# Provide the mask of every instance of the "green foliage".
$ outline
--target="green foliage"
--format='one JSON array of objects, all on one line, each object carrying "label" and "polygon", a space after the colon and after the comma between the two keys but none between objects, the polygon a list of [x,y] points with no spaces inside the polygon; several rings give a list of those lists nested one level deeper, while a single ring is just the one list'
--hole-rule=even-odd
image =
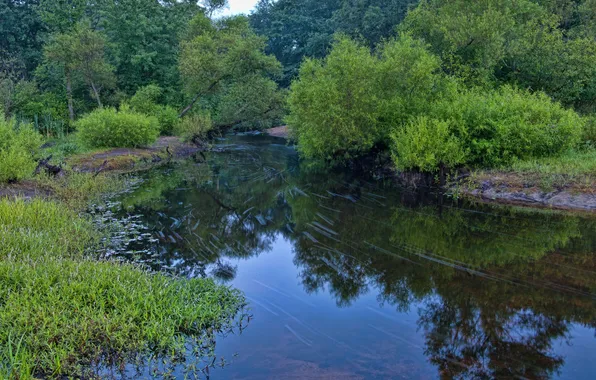
[{"label": "green foliage", "polygon": [[560,26],[560,16],[550,12],[539,4],[549,1],[515,0],[491,0],[487,1],[463,0],[448,1],[442,0],[425,0],[407,16],[400,28],[408,31],[430,43],[434,52],[441,56],[448,71],[463,78],[469,83],[490,86],[501,83],[516,83],[521,87],[541,90],[567,105],[572,105],[584,109],[592,109],[596,101],[596,62],[593,58],[596,51],[596,39],[582,37],[570,38]]},{"label": "green foliage", "polygon": [[584,120],[573,111],[565,109],[542,93],[531,94],[505,85],[498,90],[488,92],[477,89],[460,91],[453,96],[444,98],[430,105],[428,112],[433,120],[417,120],[394,132],[394,142],[393,149],[394,160],[400,168],[416,168],[432,171],[441,163],[452,165],[465,164],[480,167],[496,167],[509,165],[518,160],[557,156],[577,146],[580,141]]},{"label": "green foliage", "polygon": [[53,35],[51,40],[44,48],[44,54],[48,65],[56,65],[62,69],[65,77],[68,100],[72,100],[72,76],[79,75],[88,87],[99,107],[102,107],[101,96],[102,89],[113,88],[115,84],[114,68],[105,58],[106,40],[102,34],[93,30],[87,22],[81,21],[71,31]]},{"label": "green foliage", "polygon": [[42,143],[41,137],[29,124],[23,124],[17,125],[13,119],[7,121],[0,117],[0,183],[22,180],[32,175],[36,165],[35,157]]},{"label": "green foliage", "polygon": [[585,144],[590,146],[596,148],[596,115],[592,114],[585,117],[584,130],[583,128],[582,140]]},{"label": "green foliage", "polygon": [[97,243],[100,237],[94,224],[58,203],[38,200],[30,201],[1,199],[0,204],[0,230],[4,241],[0,248],[0,327],[0,374],[5,378],[60,377],[66,376],[87,377],[91,367],[102,364],[123,365],[139,354],[155,355],[170,360],[186,353],[187,341],[200,348],[206,328],[218,331],[227,327],[244,301],[238,292],[203,279],[186,280],[151,273],[134,266],[83,259],[87,249]]},{"label": "green foliage", "polygon": [[340,38],[335,44],[329,55],[323,60],[306,60],[301,68],[299,79],[292,84],[288,101],[289,107],[288,125],[298,142],[298,148],[304,157],[339,162],[363,155],[376,145],[384,146],[388,143],[391,130],[407,121],[409,117],[423,113],[430,103],[454,86],[440,72],[440,61],[426,50],[424,44],[405,34],[380,46],[378,54],[372,55],[368,48],[346,38]]},{"label": "green foliage", "polygon": [[263,123],[266,125],[279,116],[282,103],[276,86],[272,79],[280,73],[280,64],[275,58],[264,53],[265,41],[251,30],[246,17],[239,16],[210,21],[204,14],[199,14],[190,23],[186,37],[181,46],[180,69],[186,94],[189,101],[182,115],[191,110],[197,101],[203,108],[215,110],[212,114],[215,126],[231,127],[241,124],[245,126],[258,126]]},{"label": "green foliage", "polygon": [[444,120],[451,120],[455,128],[454,132],[469,151],[468,163],[479,166],[492,167],[508,164],[516,160],[540,157],[556,156],[576,146],[579,142],[584,122],[574,111],[566,109],[542,93],[533,94],[507,86],[495,91],[484,92],[480,90],[470,90],[461,92],[453,98],[437,103],[435,110],[437,117]]},{"label": "green foliage", "polygon": [[28,202],[21,200],[13,200],[1,199],[0,204],[0,228],[3,238],[3,243],[0,247],[0,262],[10,257],[19,260],[34,260],[51,256],[64,258],[68,257],[73,258],[82,256],[89,245],[97,243],[100,236],[89,220],[81,218],[73,211],[58,203],[43,201],[38,199]]},{"label": "green foliage", "polygon": [[334,34],[341,33],[353,38],[362,39],[367,46],[372,47],[379,42],[394,35],[396,25],[402,20],[410,6],[416,4],[419,0],[362,0],[348,1],[330,0],[326,1],[308,0],[260,0],[250,18],[251,24],[258,34],[267,37],[267,53],[273,54],[283,64],[284,72],[279,84],[285,87],[297,77],[300,65],[305,57],[314,58],[324,58],[332,44]]},{"label": "green foliage", "polygon": [[368,49],[347,38],[342,38],[337,41],[329,55],[323,61],[308,59],[301,66],[299,79],[292,84],[288,100],[289,114],[286,120],[290,129],[297,140],[300,153],[307,158],[317,158],[330,161],[341,161],[366,153],[381,138],[382,132],[379,121],[379,107],[377,75],[377,61],[370,53]]},{"label": "green foliage", "polygon": [[393,156],[395,164],[398,169],[402,169],[417,168],[423,171],[430,172],[436,171],[442,165],[449,167],[454,167],[466,162],[466,154],[459,139],[453,135],[452,128],[447,121],[442,121],[425,117],[419,117],[406,124],[403,128],[396,129],[391,136],[393,141],[392,147],[394,151]]},{"label": "green foliage", "polygon": [[178,122],[178,113],[174,108],[158,104],[158,100],[162,95],[162,89],[156,85],[148,85],[138,89],[134,96],[130,99],[129,104],[134,111],[150,116],[156,117],[159,123],[160,129],[160,133],[163,135],[172,135],[175,126]]},{"label": "green foliage", "polygon": [[98,109],[84,116],[75,123],[78,134],[81,140],[86,146],[93,147],[140,147],[149,145],[155,141],[159,134],[159,126],[156,118],[133,112],[124,107],[118,112],[112,108]]},{"label": "green foliage", "polygon": [[177,123],[174,129],[174,134],[180,137],[185,142],[200,142],[206,140],[209,132],[213,130],[213,125],[210,114],[207,112],[201,112],[199,113],[195,113],[188,115],[181,119],[179,123]]}]

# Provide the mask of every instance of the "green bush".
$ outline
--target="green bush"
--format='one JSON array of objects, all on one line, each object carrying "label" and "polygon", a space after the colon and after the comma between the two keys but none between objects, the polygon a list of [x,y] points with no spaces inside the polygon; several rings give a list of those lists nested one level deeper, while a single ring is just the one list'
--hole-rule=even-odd
[{"label": "green bush", "polygon": [[596,115],[593,114],[585,117],[585,121],[582,136],[582,141],[588,146],[596,148]]},{"label": "green bush", "polygon": [[368,153],[375,145],[384,146],[388,144],[391,130],[401,125],[411,117],[425,112],[429,104],[452,87],[449,80],[440,73],[440,60],[428,52],[424,44],[406,34],[380,45],[377,54],[372,54],[368,48],[346,38],[340,38],[334,45],[329,55],[323,60],[306,60],[301,67],[299,79],[292,84],[288,101],[290,113],[286,121],[298,143],[298,149],[304,157],[336,162],[344,161]]},{"label": "green bush", "polygon": [[576,146],[579,142],[584,122],[573,110],[567,110],[544,94],[539,92],[534,94],[508,86],[504,86],[494,91],[472,90],[462,91],[454,97],[437,102],[433,108],[433,116],[441,120],[450,120],[454,128],[453,133],[461,140],[463,145],[469,152],[468,163],[475,166],[492,167],[507,165],[519,159],[554,156]]},{"label": "green bush", "polygon": [[17,126],[14,120],[7,121],[0,117],[0,183],[22,180],[32,175],[36,165],[35,157],[42,143],[42,138],[29,124],[21,124]]},{"label": "green bush", "polygon": [[402,169],[417,168],[423,171],[431,172],[436,171],[442,165],[449,167],[453,167],[466,162],[466,155],[459,139],[452,134],[452,127],[449,122],[433,119],[426,117],[418,117],[405,125],[403,128],[397,128],[392,134],[393,149],[392,156],[395,164],[398,169]]},{"label": "green bush", "polygon": [[210,114],[207,111],[202,113],[198,113],[185,116],[176,126],[174,130],[174,134],[179,137],[185,142],[199,142],[207,139],[209,131],[212,131],[213,126]]},{"label": "green bush", "polygon": [[158,104],[158,100],[162,94],[162,89],[156,85],[148,85],[138,89],[134,96],[130,99],[129,104],[134,111],[150,116],[156,117],[159,123],[160,129],[160,133],[163,135],[172,135],[174,127],[178,121],[178,112],[172,107]]},{"label": "green bush", "polygon": [[[417,168],[433,172],[439,163],[450,164],[466,164],[484,168],[507,166],[519,160],[557,156],[577,146],[580,142],[584,121],[576,112],[564,108],[542,93],[533,94],[507,86],[494,91],[472,90],[463,90],[429,105],[428,113],[433,120],[415,119],[404,127],[396,129],[393,134],[393,158],[401,169]],[[461,151],[465,152],[465,160],[459,155]],[[455,149],[455,141],[462,151]]]},{"label": "green bush", "polygon": [[159,128],[157,118],[131,111],[123,106],[119,112],[112,108],[108,108],[98,109],[84,116],[75,123],[79,138],[86,145],[90,147],[140,147],[149,145],[155,141],[159,134]]}]

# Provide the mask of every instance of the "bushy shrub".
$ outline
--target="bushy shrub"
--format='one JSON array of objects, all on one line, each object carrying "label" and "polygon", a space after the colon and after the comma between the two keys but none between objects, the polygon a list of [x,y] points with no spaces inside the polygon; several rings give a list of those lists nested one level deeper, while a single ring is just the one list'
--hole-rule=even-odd
[{"label": "bushy shrub", "polygon": [[596,115],[593,114],[585,117],[585,121],[582,136],[582,140],[585,145],[596,148]]},{"label": "bushy shrub", "polygon": [[[415,119],[402,129],[398,128],[393,134],[393,156],[396,163],[401,169],[414,168],[433,171],[439,163],[450,164],[465,164],[481,167],[496,167],[509,165],[518,160],[556,156],[578,145],[581,137],[584,120],[572,110],[567,110],[542,93],[533,94],[507,86],[494,91],[472,90],[463,90],[451,97],[445,98],[430,105],[428,113],[433,119],[432,123],[425,119]],[[465,155],[465,161],[451,145],[456,141]],[[450,162],[442,156],[459,158]]]},{"label": "bushy shrub", "polygon": [[174,127],[178,121],[178,112],[172,107],[158,104],[158,101],[162,94],[162,89],[156,85],[148,85],[138,89],[134,96],[130,99],[129,104],[134,111],[150,116],[156,117],[159,123],[160,131],[161,135],[172,135]]},{"label": "bushy shrub", "polygon": [[22,124],[18,125],[12,120],[7,121],[0,117],[0,182],[8,182],[22,180],[32,175],[36,165],[35,157],[42,143],[42,137],[28,124]]},{"label": "bushy shrub", "polygon": [[433,172],[439,169],[441,165],[448,167],[453,167],[466,162],[466,154],[459,139],[452,134],[452,127],[448,121],[443,121],[426,117],[419,117],[414,119],[403,127],[395,129],[391,136],[393,149],[392,156],[397,168],[402,169],[417,168],[423,171]]},{"label": "bushy shrub", "polygon": [[494,91],[469,90],[461,92],[451,99],[446,99],[433,106],[434,113],[439,119],[452,121],[455,135],[459,137],[464,145],[469,151],[468,163],[476,166],[491,167],[510,164],[514,160],[558,155],[568,149],[576,146],[579,141],[584,121],[572,110],[567,110],[544,94],[539,92],[534,94],[508,86],[504,86]]},{"label": "bushy shrub", "polygon": [[185,116],[175,127],[174,132],[175,135],[180,137],[185,142],[199,142],[204,140],[208,137],[208,133],[212,130],[213,126],[210,114],[207,112],[202,112]]},{"label": "bushy shrub", "polygon": [[123,106],[119,112],[112,108],[97,109],[78,120],[75,124],[79,137],[84,144],[90,147],[139,147],[149,145],[155,141],[159,134],[158,120],[154,117],[131,111]]},{"label": "bushy shrub", "polygon": [[380,45],[378,54],[372,54],[368,48],[346,38],[340,38],[334,45],[328,57],[323,60],[306,60],[300,70],[300,78],[292,84],[288,101],[290,113],[286,120],[298,143],[298,149],[304,157],[339,162],[365,154],[375,145],[386,146],[392,129],[404,123],[413,115],[425,112],[428,105],[450,87],[449,82],[440,72],[440,60],[428,52],[424,44],[406,34]]}]

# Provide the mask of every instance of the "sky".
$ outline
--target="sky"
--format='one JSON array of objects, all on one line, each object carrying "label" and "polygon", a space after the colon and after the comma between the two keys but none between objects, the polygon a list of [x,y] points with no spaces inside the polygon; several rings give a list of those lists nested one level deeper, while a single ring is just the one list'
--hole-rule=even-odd
[{"label": "sky", "polygon": [[223,11],[223,15],[230,15],[243,13],[248,15],[253,8],[256,4],[258,0],[228,0],[229,8]]}]

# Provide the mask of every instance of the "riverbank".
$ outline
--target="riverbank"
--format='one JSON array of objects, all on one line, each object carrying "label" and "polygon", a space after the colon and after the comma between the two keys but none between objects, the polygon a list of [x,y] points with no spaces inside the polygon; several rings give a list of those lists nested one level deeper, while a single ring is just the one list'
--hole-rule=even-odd
[{"label": "riverbank", "polygon": [[146,358],[155,358],[174,365],[186,354],[189,345],[210,359],[199,368],[213,365],[210,351],[217,332],[227,332],[235,327],[245,302],[240,292],[207,279],[187,279],[149,271],[142,266],[101,259],[98,254],[114,234],[117,227],[100,223],[85,211],[91,202],[101,204],[111,194],[126,191],[127,177],[117,174],[130,168],[115,164],[127,159],[133,169],[155,165],[148,157],[181,157],[198,152],[198,148],[172,142],[166,137],[150,148],[130,150],[115,149],[78,156],[79,166],[70,166],[75,157],[68,158],[69,169],[55,177],[42,175],[30,180],[3,186],[0,190],[0,300],[0,377],[25,379],[42,378],[105,378],[102,370],[124,368],[126,364],[145,365]]}]

